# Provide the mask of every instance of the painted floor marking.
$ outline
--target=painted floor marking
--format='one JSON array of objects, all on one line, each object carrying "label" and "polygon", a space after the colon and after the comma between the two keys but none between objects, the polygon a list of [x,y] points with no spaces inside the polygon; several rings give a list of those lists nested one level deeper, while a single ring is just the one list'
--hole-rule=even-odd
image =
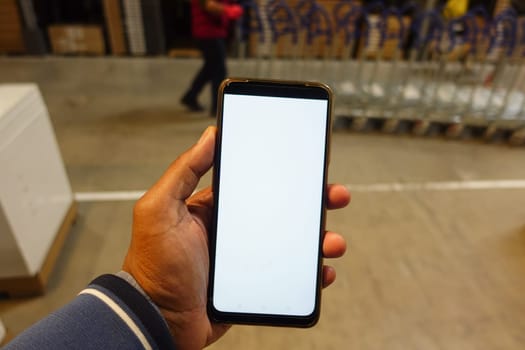
[{"label": "painted floor marking", "polygon": [[472,190],[486,190],[509,189],[525,189],[525,180],[481,180],[479,181],[459,181],[437,182],[413,183],[385,183],[373,184],[351,185],[345,185],[353,192],[398,192],[421,191],[449,191]]},{"label": "painted floor marking", "polygon": [[[494,190],[525,189],[525,180],[482,180],[478,181],[460,181],[438,182],[408,183],[388,183],[366,184],[359,184],[345,185],[353,192],[365,193],[370,192],[398,192],[421,191],[450,191],[473,190]],[[79,192],[75,193],[75,199],[79,202],[93,202],[116,201],[137,201],[146,191],[142,190],[140,191],[114,191],[92,192]]]},{"label": "painted floor marking", "polygon": [[76,201],[81,202],[93,202],[116,201],[135,201],[139,199],[146,191],[107,191],[103,192],[78,192],[74,194]]}]

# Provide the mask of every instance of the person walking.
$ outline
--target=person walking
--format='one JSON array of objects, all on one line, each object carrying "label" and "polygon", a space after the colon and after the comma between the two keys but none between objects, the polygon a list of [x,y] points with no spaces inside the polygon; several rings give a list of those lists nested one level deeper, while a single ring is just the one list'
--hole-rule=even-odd
[{"label": "person walking", "polygon": [[226,76],[226,48],[225,42],[228,32],[229,23],[241,17],[243,13],[242,7],[236,4],[230,3],[230,0],[191,0],[192,28],[192,36],[197,39],[199,49],[204,59],[204,63],[193,80],[189,88],[181,99],[181,103],[192,111],[203,111],[204,109],[198,101],[198,97],[205,85],[209,82],[211,82],[212,93],[210,114],[213,118],[216,114],[217,104],[217,92],[220,84]]}]

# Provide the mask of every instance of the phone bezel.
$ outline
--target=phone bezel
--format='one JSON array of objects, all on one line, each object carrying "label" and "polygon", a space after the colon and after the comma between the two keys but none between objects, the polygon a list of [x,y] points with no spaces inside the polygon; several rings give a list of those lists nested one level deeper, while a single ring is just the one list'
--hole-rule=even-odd
[{"label": "phone bezel", "polygon": [[[296,327],[310,327],[316,324],[319,318],[322,283],[322,271],[323,263],[322,246],[325,228],[326,210],[326,196],[327,174],[330,150],[332,102],[332,93],[329,87],[321,83],[288,81],[245,79],[230,78],[223,81],[219,90],[217,124],[218,129],[214,159],[213,178],[214,208],[209,240],[209,249],[210,269],[208,285],[208,314],[211,319],[216,322],[238,324],[247,324]],[[213,304],[214,276],[218,200],[221,157],[223,109],[223,96],[228,93],[265,96],[323,99],[327,99],[326,126],[322,198],[322,209],[320,215],[320,236],[318,250],[318,260],[315,305],[313,312],[307,316],[284,315],[226,312],[216,309]]]}]

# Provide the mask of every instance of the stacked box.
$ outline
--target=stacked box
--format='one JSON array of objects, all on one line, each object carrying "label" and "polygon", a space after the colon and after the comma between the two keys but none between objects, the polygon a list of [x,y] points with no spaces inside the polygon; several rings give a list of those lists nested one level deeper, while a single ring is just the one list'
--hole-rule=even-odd
[{"label": "stacked box", "polygon": [[272,40],[272,32],[267,17],[266,6],[267,8],[269,0],[257,0],[257,4],[259,8],[262,23],[263,27],[263,40],[260,40],[260,33],[250,33],[248,41],[248,52],[250,57],[256,57],[258,53],[261,57],[266,57],[272,54],[271,52]]},{"label": "stacked box", "polygon": [[24,53],[26,49],[25,47],[23,33],[23,26],[21,17],[15,0],[0,0],[0,53]]},{"label": "stacked box", "polygon": [[112,55],[123,55],[127,53],[126,42],[125,38],[121,7],[120,4],[120,0],[103,0],[104,12],[105,19],[109,40]]},{"label": "stacked box", "polygon": [[[381,40],[381,34],[378,28],[374,28],[369,34],[366,52],[364,53],[366,58],[372,59],[376,58],[379,53],[381,54],[381,59],[393,59],[396,51],[399,45],[399,39],[397,36],[400,29],[400,25],[398,19],[393,16],[389,16],[387,19],[387,31],[386,36],[387,38],[383,44],[383,51],[380,53],[379,48]],[[404,29],[404,36],[403,40],[407,40],[408,33],[411,23],[410,17],[406,16],[402,18]],[[364,49],[365,37],[360,37],[359,52]],[[376,22],[380,20],[379,16],[374,16],[370,16],[370,21],[375,24]],[[400,54],[401,50],[397,53]]]},{"label": "stacked box", "polygon": [[103,55],[105,52],[105,44],[101,27],[96,25],[53,25],[48,27],[48,30],[53,52],[57,54],[80,54]]},{"label": "stacked box", "polygon": [[[345,36],[344,31],[340,30],[339,32],[336,32],[336,27],[334,13],[334,9],[335,5],[339,3],[339,0],[319,0],[319,3],[322,4],[330,16],[332,23],[332,42],[329,48],[326,42],[318,44],[317,51],[319,56],[326,56],[326,50],[329,50],[330,54],[335,57],[339,58],[342,56],[345,44],[344,40]],[[358,1],[353,3],[358,4]]]},{"label": "stacked box", "polygon": [[141,6],[145,40],[147,54],[154,55],[164,54],[166,51],[166,46],[163,25],[163,21],[161,9],[161,5],[159,0],[141,0]]},{"label": "stacked box", "polygon": [[511,7],[511,0],[496,0],[496,1],[494,9],[494,16],[498,16],[497,15]]},{"label": "stacked box", "polygon": [[129,46],[129,50],[132,55],[144,55],[146,52],[146,44],[143,19],[142,14],[141,0],[123,0],[123,7],[125,19],[126,31]]},{"label": "stacked box", "polygon": [[[257,3],[259,7],[264,29],[264,42],[259,41],[259,33],[251,33],[249,39],[249,45],[248,50],[250,57],[255,57],[258,51],[263,57],[274,54],[278,57],[292,57],[294,54],[294,46],[291,40],[291,36],[287,35],[280,38],[276,44],[272,43],[272,33],[267,16],[266,10],[269,0],[258,0]],[[298,54],[309,57],[324,57],[333,55],[340,57],[343,49],[342,44],[343,31],[337,33],[333,32],[332,42],[330,46],[326,41],[326,37],[317,38],[310,46],[307,46]],[[333,8],[340,0],[318,0],[318,4],[325,8],[331,19],[333,19]],[[299,1],[297,0],[289,0],[285,2],[290,6],[293,12]],[[331,31],[335,31],[334,27]],[[272,53],[272,46],[274,51]]]}]

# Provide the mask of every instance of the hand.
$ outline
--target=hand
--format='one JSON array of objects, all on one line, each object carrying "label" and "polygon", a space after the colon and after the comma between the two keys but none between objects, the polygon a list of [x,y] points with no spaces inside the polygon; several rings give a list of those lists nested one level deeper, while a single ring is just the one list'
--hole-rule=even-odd
[{"label": "hand", "polygon": [[[216,134],[216,127],[209,127],[203,134],[198,142],[178,158],[158,181],[136,204],[134,210],[132,240],[122,269],[131,274],[159,308],[167,321],[175,343],[178,349],[201,349],[217,340],[229,329],[229,325],[212,323],[208,318],[206,308],[209,265],[208,246],[208,229],[211,219],[213,204],[211,188],[207,188],[193,195],[199,179],[212,167]],[[327,232],[323,244],[324,257],[331,258],[339,257],[344,254],[346,247],[345,239],[337,233]],[[350,196],[345,187],[331,184],[328,188],[328,209],[342,208],[350,202]],[[323,275],[323,287],[329,286],[335,279],[335,271],[332,267],[324,266]]]},{"label": "hand", "polygon": [[225,5],[224,8],[224,13],[226,17],[230,20],[235,20],[241,17],[243,13],[243,10],[241,6],[234,4],[230,5]]}]

